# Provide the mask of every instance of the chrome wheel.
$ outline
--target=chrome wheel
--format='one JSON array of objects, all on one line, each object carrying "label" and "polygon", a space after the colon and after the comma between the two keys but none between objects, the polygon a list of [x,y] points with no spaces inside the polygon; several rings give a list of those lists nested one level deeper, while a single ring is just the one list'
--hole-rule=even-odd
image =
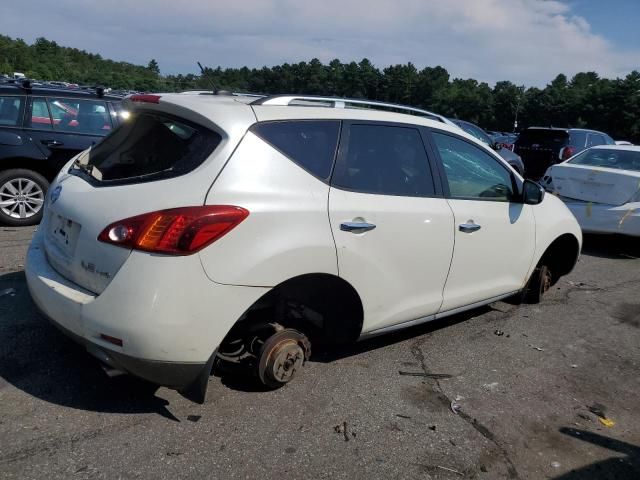
[{"label": "chrome wheel", "polygon": [[0,186],[0,209],[6,216],[16,219],[28,219],[38,214],[43,207],[45,194],[42,187],[34,181],[28,178],[21,177],[17,177],[9,180]]}]

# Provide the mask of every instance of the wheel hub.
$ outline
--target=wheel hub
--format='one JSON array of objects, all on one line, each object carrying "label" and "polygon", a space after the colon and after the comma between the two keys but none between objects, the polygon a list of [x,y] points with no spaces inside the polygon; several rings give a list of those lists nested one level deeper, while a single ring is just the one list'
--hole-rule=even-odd
[{"label": "wheel hub", "polygon": [[271,360],[268,364],[268,368],[273,378],[282,383],[286,383],[295,375],[296,371],[300,369],[304,361],[304,351],[298,344],[292,341],[288,341],[283,345],[278,345],[272,355]]},{"label": "wheel hub", "polygon": [[0,186],[0,211],[11,218],[24,219],[32,217],[40,211],[44,202],[44,191],[37,183],[28,178],[17,177],[9,180]]}]

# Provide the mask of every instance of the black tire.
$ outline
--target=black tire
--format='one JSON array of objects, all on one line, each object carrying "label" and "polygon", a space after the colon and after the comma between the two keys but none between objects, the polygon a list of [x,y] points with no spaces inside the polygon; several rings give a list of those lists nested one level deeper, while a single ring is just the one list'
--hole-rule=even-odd
[{"label": "black tire", "polygon": [[299,371],[306,360],[308,360],[311,354],[311,346],[307,337],[299,331],[288,328],[277,332],[268,338],[261,348],[257,366],[258,370],[258,376],[262,384],[273,389],[281,387],[290,382]]},{"label": "black tire", "polygon": [[540,303],[544,294],[551,288],[553,279],[550,269],[545,265],[539,265],[534,271],[523,293],[523,303],[534,304]]},{"label": "black tire", "polygon": [[[28,226],[37,224],[42,220],[44,201],[50,184],[45,177],[35,171],[24,169],[12,169],[0,172],[0,224],[12,226]],[[25,185],[23,192],[15,193],[17,185]],[[5,203],[14,200],[14,204]],[[28,192],[26,185],[30,188]]]}]

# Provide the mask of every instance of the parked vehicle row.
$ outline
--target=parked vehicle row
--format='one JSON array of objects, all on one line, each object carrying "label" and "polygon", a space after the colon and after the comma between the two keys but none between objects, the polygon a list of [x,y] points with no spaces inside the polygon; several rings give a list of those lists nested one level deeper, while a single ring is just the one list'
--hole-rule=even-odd
[{"label": "parked vehicle row", "polygon": [[503,143],[497,140],[492,139],[487,133],[478,126],[470,122],[455,119],[457,120],[451,120],[458,126],[466,132],[492,148],[514,168],[520,175],[524,175],[525,171],[524,165],[522,159]]},{"label": "parked vehicle row", "polygon": [[121,97],[105,94],[100,90],[74,90],[54,88],[42,88],[33,86],[28,82],[0,84],[0,223],[16,226],[32,225],[38,223],[42,216],[42,206],[50,182],[68,160],[80,152],[96,144],[114,128],[120,124],[122,118]]},{"label": "parked vehicle row", "polygon": [[31,295],[40,311],[108,367],[189,393],[194,398],[203,400],[212,364],[246,366],[267,387],[284,385],[297,375],[315,346],[352,341],[443,317],[514,295],[534,303],[562,276],[571,271],[579,255],[582,235],[575,218],[561,201],[530,180],[524,180],[493,149],[438,116],[406,107],[371,102],[370,108],[345,108],[367,102],[336,98],[281,96],[259,98],[234,95],[134,95],[124,101],[130,117],[102,142],[66,163],[50,187],[42,222],[29,249],[25,269]]}]

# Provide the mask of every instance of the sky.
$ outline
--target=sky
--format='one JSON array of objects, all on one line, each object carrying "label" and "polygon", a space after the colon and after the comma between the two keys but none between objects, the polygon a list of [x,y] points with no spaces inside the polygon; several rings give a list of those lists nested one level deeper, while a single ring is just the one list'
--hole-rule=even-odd
[{"label": "sky", "polygon": [[0,3],[0,33],[29,42],[41,37],[117,60],[146,65],[151,58],[157,59],[163,74],[198,73],[196,61],[212,67],[259,67],[319,59],[325,63],[335,58],[348,62],[369,58],[379,69],[394,64],[412,62],[418,68],[441,65],[454,77],[472,78],[492,84],[502,79],[529,86],[543,86],[561,72],[569,76],[581,71],[597,71],[601,76],[615,78],[640,69],[640,0],[236,0],[232,2],[213,0],[186,0],[181,4],[164,0],[110,0],[106,2],[91,0],[7,0]]}]

